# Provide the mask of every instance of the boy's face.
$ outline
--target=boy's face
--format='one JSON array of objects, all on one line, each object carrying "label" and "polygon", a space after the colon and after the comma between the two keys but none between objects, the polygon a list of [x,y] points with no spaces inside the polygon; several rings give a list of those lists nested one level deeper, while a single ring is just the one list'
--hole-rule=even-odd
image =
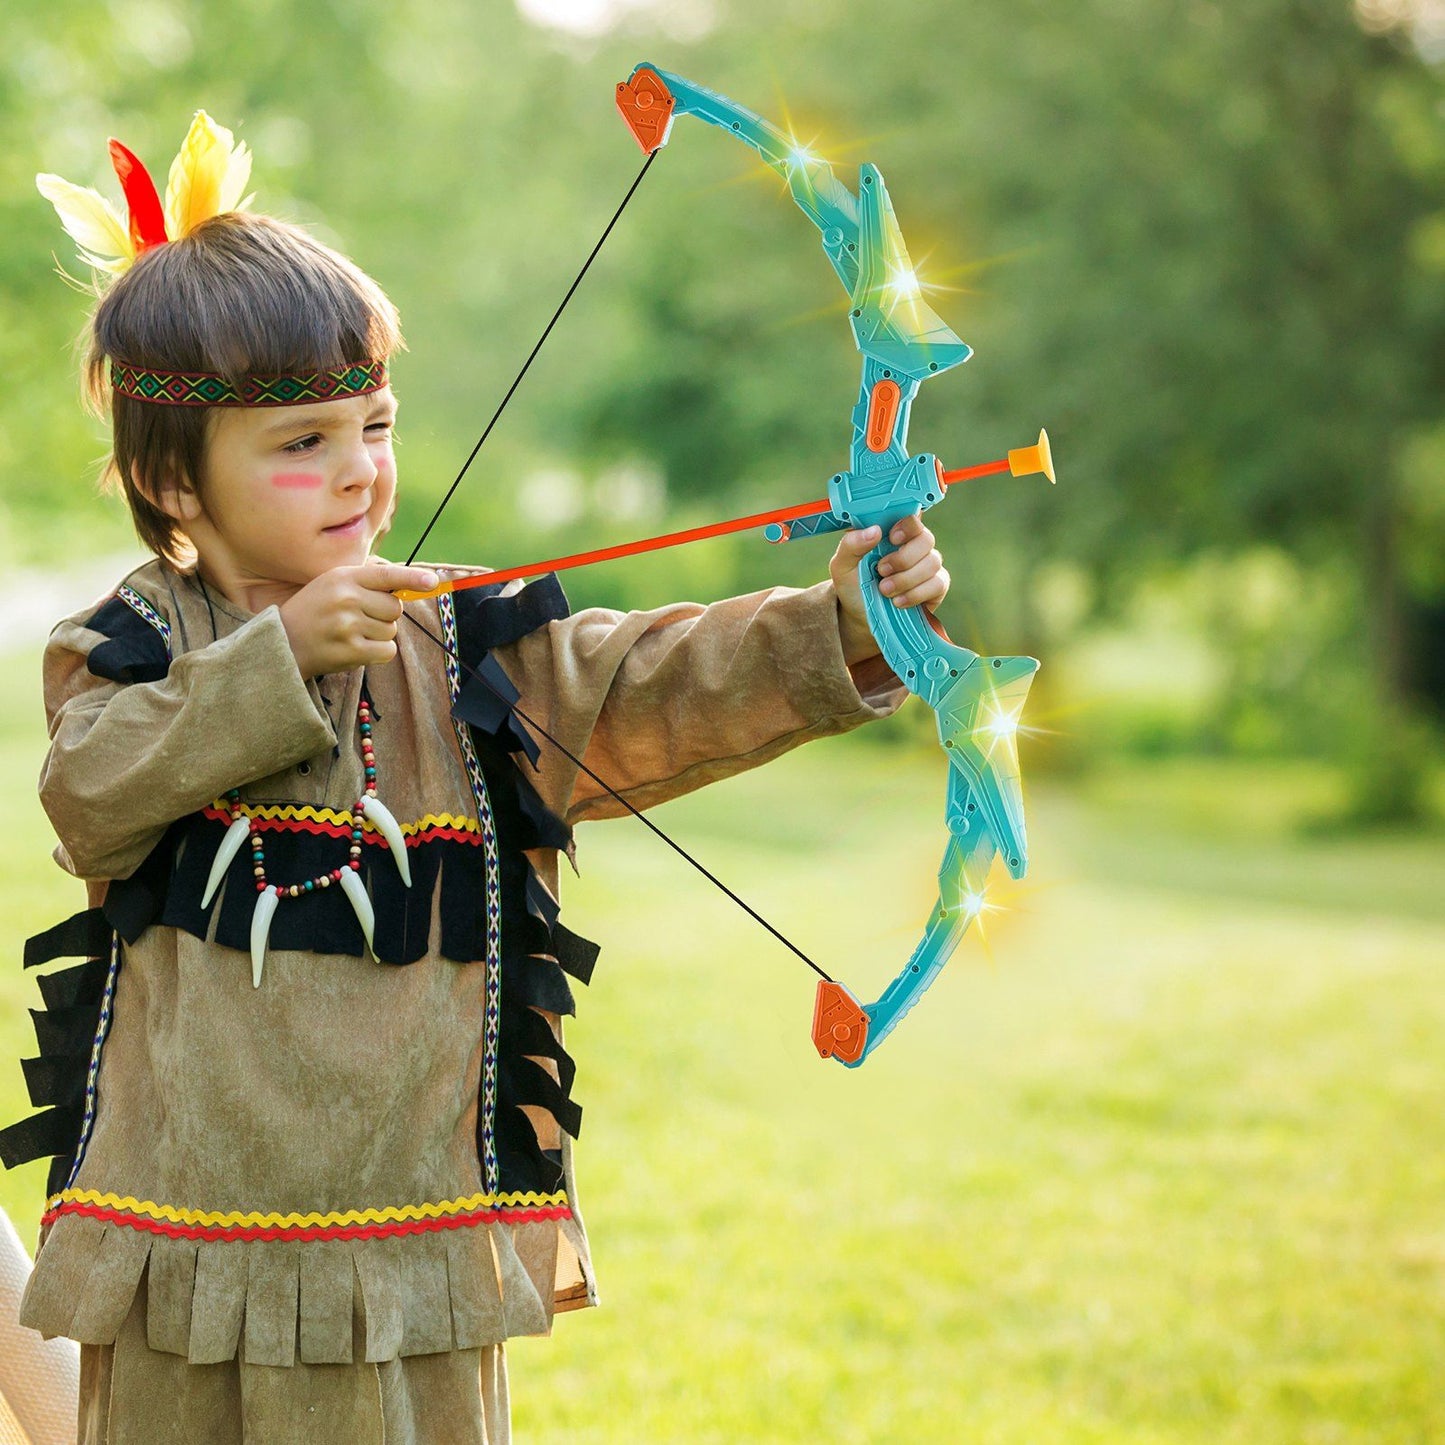
[{"label": "boy's face", "polygon": [[336,566],[361,564],[390,522],[397,487],[391,437],[397,406],[389,387],[373,393],[314,404],[268,408],[220,408],[213,414],[200,492],[181,494],[182,523],[195,546],[206,574],[233,598],[273,586],[295,590]]}]

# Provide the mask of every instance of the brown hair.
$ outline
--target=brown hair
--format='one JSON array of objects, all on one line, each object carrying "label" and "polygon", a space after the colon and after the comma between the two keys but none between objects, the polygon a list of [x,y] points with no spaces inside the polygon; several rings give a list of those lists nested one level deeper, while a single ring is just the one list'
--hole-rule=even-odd
[{"label": "brown hair", "polygon": [[112,449],[103,480],[124,494],[140,541],[173,564],[185,561],[189,550],[183,530],[157,503],[164,484],[200,489],[212,408],[159,404],[112,393],[109,370],[112,360],[143,369],[220,374],[238,388],[245,376],[312,372],[386,358],[403,345],[396,309],[381,289],[353,263],[292,225],[263,216],[231,211],[202,223],[183,238],[150,249],[103,294],[91,320],[83,389],[91,409],[112,419]]}]

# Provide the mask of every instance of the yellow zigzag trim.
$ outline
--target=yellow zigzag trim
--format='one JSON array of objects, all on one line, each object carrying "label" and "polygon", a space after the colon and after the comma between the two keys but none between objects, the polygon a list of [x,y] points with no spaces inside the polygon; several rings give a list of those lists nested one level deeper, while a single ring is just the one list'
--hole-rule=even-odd
[{"label": "yellow zigzag trim", "polygon": [[[348,828],[353,824],[352,812],[339,813],[329,809],[318,809],[309,805],[299,807],[288,805],[242,805],[239,810],[241,816],[266,820],[304,820]],[[434,827],[448,828],[481,835],[481,827],[476,819],[450,814],[427,814],[416,822],[400,822],[403,835],[413,835]],[[214,811],[227,812],[230,806],[226,799],[216,799],[211,806]],[[366,819],[366,826],[374,831],[374,824]]]},{"label": "yellow zigzag trim", "polygon": [[323,1213],[210,1212],[159,1204],[152,1201],[89,1190],[66,1189],[46,1200],[46,1213],[66,1203],[82,1203],[166,1221],[180,1225],[206,1227],[289,1228],[334,1227],[432,1219],[489,1208],[516,1209],[566,1207],[569,1201],[564,1193],[545,1195],[533,1192],[525,1193],[481,1194],[434,1203]]}]

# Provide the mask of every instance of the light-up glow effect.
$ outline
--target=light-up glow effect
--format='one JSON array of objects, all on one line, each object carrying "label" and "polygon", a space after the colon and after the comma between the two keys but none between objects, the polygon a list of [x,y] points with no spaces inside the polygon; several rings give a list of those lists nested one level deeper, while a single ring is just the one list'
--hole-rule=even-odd
[{"label": "light-up glow effect", "polygon": [[988,918],[992,915],[999,915],[1006,911],[1004,906],[986,897],[986,885],[972,886],[970,880],[964,878],[962,891],[955,906],[961,909],[963,926],[974,931],[985,954],[991,963],[995,961],[989,933]]},{"label": "light-up glow effect", "polygon": [[1017,715],[997,714],[993,721],[986,724],[979,730],[992,734],[996,739],[1013,738],[1019,730],[1019,720]]},{"label": "light-up glow effect", "polygon": [[888,284],[889,289],[893,294],[896,301],[919,299],[922,293],[922,285],[914,269],[900,265],[894,268]]},{"label": "light-up glow effect", "polygon": [[957,906],[961,908],[965,926],[972,928],[977,936],[985,954],[991,962],[995,962],[991,940],[989,936],[990,920],[1009,911],[1007,906],[987,896],[986,885],[971,886],[971,880],[965,879]]},{"label": "light-up glow effect", "polygon": [[981,719],[973,730],[974,736],[980,740],[985,756],[991,758],[998,747],[1002,746],[1010,756],[1014,754],[1020,726],[1020,710],[1007,710],[996,701],[983,704]]},{"label": "light-up glow effect", "polygon": [[791,152],[791,158],[795,164],[805,167],[812,164],[818,159],[807,146],[795,143]]}]

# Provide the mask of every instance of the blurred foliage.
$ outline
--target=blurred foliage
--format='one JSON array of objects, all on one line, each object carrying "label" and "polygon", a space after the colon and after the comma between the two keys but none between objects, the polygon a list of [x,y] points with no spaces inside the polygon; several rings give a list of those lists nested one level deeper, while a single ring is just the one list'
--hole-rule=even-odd
[{"label": "blurred foliage", "polygon": [[[254,145],[259,206],[310,225],[378,276],[400,304],[413,350],[397,364],[406,490],[396,532],[410,545],[634,174],[640,156],[612,113],[612,86],[644,55],[792,125],[845,176],[863,158],[880,164],[932,300],[978,354],[917,404],[912,439],[955,465],[990,458],[1050,427],[1062,484],[985,482],[931,515],[957,581],[945,618],[963,640],[1058,658],[1100,625],[1123,627],[1169,595],[1180,645],[1209,648],[1216,680],[1181,732],[1183,746],[1389,756],[1414,714],[1445,716],[1445,680],[1429,663],[1445,646],[1445,147],[1441,76],[1411,42],[1406,4],[1355,14],[1347,0],[1090,0],[1075,6],[899,0],[883,28],[796,0],[718,0],[712,29],[668,34],[669,5],[633,10],[590,40],[529,24],[507,3],[243,0],[220,11],[193,0],[57,0],[0,18],[0,355],[7,379],[0,443],[0,560],[54,563],[57,548],[113,547],[126,531],[88,492],[104,432],[77,417],[67,353],[85,304],[47,272],[71,250],[31,183],[40,168],[116,193],[101,142],[115,132],[161,171],[200,104]],[[842,457],[857,376],[843,301],[810,228],[746,151],[685,121],[664,152],[433,538],[428,555],[501,564],[813,496]],[[593,571],[568,584],[578,601],[630,606],[821,577],[820,547],[768,548],[747,537],[648,565]],[[1045,670],[1043,702],[1061,700]]]}]

